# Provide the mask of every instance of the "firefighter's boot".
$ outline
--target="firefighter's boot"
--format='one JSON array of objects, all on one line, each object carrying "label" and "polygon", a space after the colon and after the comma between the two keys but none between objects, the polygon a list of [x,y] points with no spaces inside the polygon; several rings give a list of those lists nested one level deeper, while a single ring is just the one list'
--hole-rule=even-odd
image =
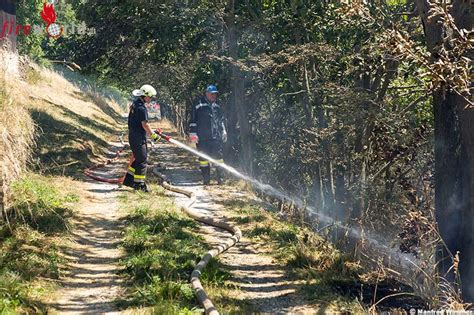
[{"label": "firefighter's boot", "polygon": [[209,185],[210,183],[210,165],[209,161],[204,160],[200,160],[200,168],[203,179],[203,184],[205,185]]},{"label": "firefighter's boot", "polygon": [[206,185],[210,185],[210,167],[208,166],[206,167],[201,167],[201,171],[203,178],[203,184]]},{"label": "firefighter's boot", "polygon": [[223,175],[224,175],[222,170],[218,167],[216,168],[217,184],[220,185],[224,184],[225,179]]},{"label": "firefighter's boot", "polygon": [[129,174],[127,174],[124,179],[122,184],[125,186],[129,187],[133,187],[134,185],[134,181],[133,176],[132,176]]},{"label": "firefighter's boot", "polygon": [[135,183],[134,187],[133,188],[138,191],[146,192],[150,192],[150,191],[147,186],[146,183]]},{"label": "firefighter's boot", "polygon": [[134,187],[134,183],[135,167],[134,169],[131,165],[130,167],[129,165],[128,170],[122,184],[125,186],[132,187]]}]

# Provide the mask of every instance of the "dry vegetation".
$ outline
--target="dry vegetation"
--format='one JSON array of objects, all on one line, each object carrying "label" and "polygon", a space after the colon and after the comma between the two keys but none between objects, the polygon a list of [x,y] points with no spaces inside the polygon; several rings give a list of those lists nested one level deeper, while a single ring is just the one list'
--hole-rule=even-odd
[{"label": "dry vegetation", "polygon": [[30,88],[30,93],[21,100],[27,107],[37,127],[36,141],[37,145],[35,156],[35,169],[39,170],[48,174],[77,176],[83,168],[91,163],[94,158],[98,158],[106,151],[110,134],[117,134],[121,131],[120,120],[120,109],[118,103],[113,99],[104,97],[102,93],[96,89],[90,89],[76,83],[75,78],[68,79],[54,71],[33,67],[28,71],[40,73],[41,79],[37,85],[32,86],[26,81],[21,88]]},{"label": "dry vegetation", "polygon": [[[1,146],[3,149],[1,151],[2,169],[1,173],[2,193],[2,204],[8,209],[10,191],[9,188],[11,182],[16,178],[18,178],[25,169],[27,160],[30,155],[30,149],[33,144],[33,134],[32,121],[26,110],[17,100],[15,96],[19,92],[15,88],[15,83],[19,80],[10,80],[15,77],[15,67],[10,67],[18,62],[15,57],[4,51],[0,51],[0,59],[10,61],[0,64],[0,104]],[[5,80],[8,75],[9,80]],[[1,215],[5,216],[5,212]]]},{"label": "dry vegetation", "polygon": [[64,242],[69,238],[70,222],[75,206],[81,197],[81,185],[72,178],[82,178],[82,169],[106,151],[110,137],[120,131],[120,109],[117,101],[106,91],[96,88],[92,80],[89,86],[77,81],[78,75],[67,76],[63,73],[40,67],[23,58],[0,51],[0,58],[8,61],[0,65],[0,94],[1,158],[2,162],[1,181],[2,186],[0,228],[0,314],[23,312],[29,313],[46,312],[46,303],[52,292],[56,280],[60,278],[66,261],[63,254]]},{"label": "dry vegetation", "polygon": [[[322,235],[316,233],[311,229],[302,224],[299,216],[289,217],[281,212],[274,212],[275,208],[253,196],[250,191],[244,196],[223,199],[223,203],[229,214],[242,230],[244,234],[262,247],[262,251],[268,252],[278,261],[286,266],[288,275],[293,278],[303,280],[304,284],[298,290],[308,298],[317,308],[322,309],[326,312],[339,312],[360,313],[386,311],[397,312],[410,307],[419,308],[426,308],[426,301],[418,297],[409,286],[394,279],[390,273],[381,265],[370,269],[362,262],[340,251]],[[242,183],[236,184],[246,190]],[[223,195],[222,191],[216,194]]]},{"label": "dry vegetation", "polygon": [[4,196],[3,201],[8,209],[9,184],[26,169],[27,163],[36,171],[44,174],[77,176],[85,165],[90,164],[91,160],[105,152],[110,135],[121,131],[119,100],[106,90],[98,89],[92,80],[87,86],[78,80],[79,75],[70,75],[67,80],[64,69],[62,74],[50,69],[43,68],[9,53],[2,51],[0,57],[7,61],[0,66],[0,109],[2,156],[2,185]]}]

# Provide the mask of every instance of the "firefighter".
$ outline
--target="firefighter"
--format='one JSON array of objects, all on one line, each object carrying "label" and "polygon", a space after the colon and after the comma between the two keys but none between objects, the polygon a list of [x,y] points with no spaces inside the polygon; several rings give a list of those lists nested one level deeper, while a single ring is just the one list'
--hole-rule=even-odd
[{"label": "firefighter", "polygon": [[[204,94],[193,107],[189,127],[189,133],[190,141],[197,144],[197,149],[202,152],[208,155],[219,162],[223,162],[223,145],[227,140],[227,135],[225,127],[223,114],[220,106],[216,103],[218,90],[215,85],[209,85]],[[204,185],[210,185],[210,162],[200,157],[199,161]],[[223,180],[221,169],[217,168],[216,172],[218,184],[222,184]]]},{"label": "firefighter", "polygon": [[133,153],[133,161],[129,167],[123,183],[125,185],[141,191],[148,192],[148,189],[145,180],[146,180],[147,162],[147,143],[146,136],[148,135],[153,141],[158,141],[160,137],[158,133],[153,132],[148,122],[148,112],[145,104],[150,102],[153,96],[156,96],[156,90],[150,85],[143,85],[141,88],[132,92],[133,96],[137,97],[133,102],[130,108],[128,119],[129,137],[130,146]]}]

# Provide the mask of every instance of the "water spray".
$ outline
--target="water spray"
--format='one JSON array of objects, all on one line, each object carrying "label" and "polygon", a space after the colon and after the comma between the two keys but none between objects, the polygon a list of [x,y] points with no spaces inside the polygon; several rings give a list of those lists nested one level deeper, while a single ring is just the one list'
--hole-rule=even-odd
[{"label": "water spray", "polygon": [[240,172],[234,168],[224,163],[218,161],[209,156],[190,147],[168,135],[164,134],[161,129],[156,129],[156,132],[166,141],[176,145],[183,149],[212,163],[217,166],[242,179],[253,184],[257,189],[268,195],[278,199],[284,202],[290,201],[291,202],[301,209],[306,209],[310,214],[315,216],[322,224],[335,226],[347,232],[348,235],[354,238],[360,239],[365,238],[370,245],[375,249],[388,255],[391,260],[398,261],[404,268],[412,268],[420,265],[420,261],[412,255],[399,252],[399,251],[381,243],[376,237],[367,233],[364,234],[361,230],[355,227],[348,227],[328,216],[319,212],[313,207],[309,206],[300,198],[291,196],[286,192],[267,184],[265,184]]}]

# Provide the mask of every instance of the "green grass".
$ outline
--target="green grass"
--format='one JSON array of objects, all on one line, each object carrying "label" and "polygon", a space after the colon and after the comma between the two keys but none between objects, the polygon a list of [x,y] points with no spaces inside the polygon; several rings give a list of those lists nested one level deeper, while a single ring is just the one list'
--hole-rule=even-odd
[{"label": "green grass", "polygon": [[0,224],[0,313],[5,314],[21,312],[44,312],[46,308],[41,300],[50,293],[47,282],[52,279],[58,279],[61,274],[61,265],[65,262],[61,255],[60,244],[60,238],[66,234],[72,205],[77,202],[79,197],[72,193],[61,193],[57,179],[30,174],[12,183],[11,189],[12,195],[12,205],[8,210],[10,218],[10,224]]},{"label": "green grass", "polygon": [[40,72],[32,67],[28,67],[25,74],[26,78],[26,82],[32,85],[36,85],[40,82],[44,80],[43,79]]},{"label": "green grass", "polygon": [[[121,301],[132,307],[152,307],[155,314],[184,314],[202,311],[200,306],[189,284],[190,275],[195,266],[205,252],[209,249],[203,238],[199,234],[199,224],[176,209],[172,198],[165,196],[162,188],[152,184],[153,193],[149,194],[133,192],[124,192],[121,198],[122,209],[126,212],[125,225],[126,225],[123,246],[126,252],[126,256],[121,262],[133,287],[130,291],[128,301]],[[226,290],[230,274],[217,259],[213,259],[204,270],[201,279],[204,287],[214,292],[218,290]],[[241,310],[240,305],[230,303],[226,308],[230,309]]]},{"label": "green grass", "polygon": [[22,280],[20,276],[16,273],[2,269],[0,272],[0,310],[2,314],[6,314],[13,313],[18,310],[20,306],[26,304],[27,300],[27,289]]},{"label": "green grass", "polygon": [[16,221],[26,223],[33,228],[45,233],[51,233],[62,232],[68,229],[67,218],[71,216],[69,205],[80,200],[77,195],[69,193],[61,196],[58,189],[49,183],[47,178],[39,176],[26,176],[12,183],[11,187],[11,191],[13,198],[11,208]]}]

